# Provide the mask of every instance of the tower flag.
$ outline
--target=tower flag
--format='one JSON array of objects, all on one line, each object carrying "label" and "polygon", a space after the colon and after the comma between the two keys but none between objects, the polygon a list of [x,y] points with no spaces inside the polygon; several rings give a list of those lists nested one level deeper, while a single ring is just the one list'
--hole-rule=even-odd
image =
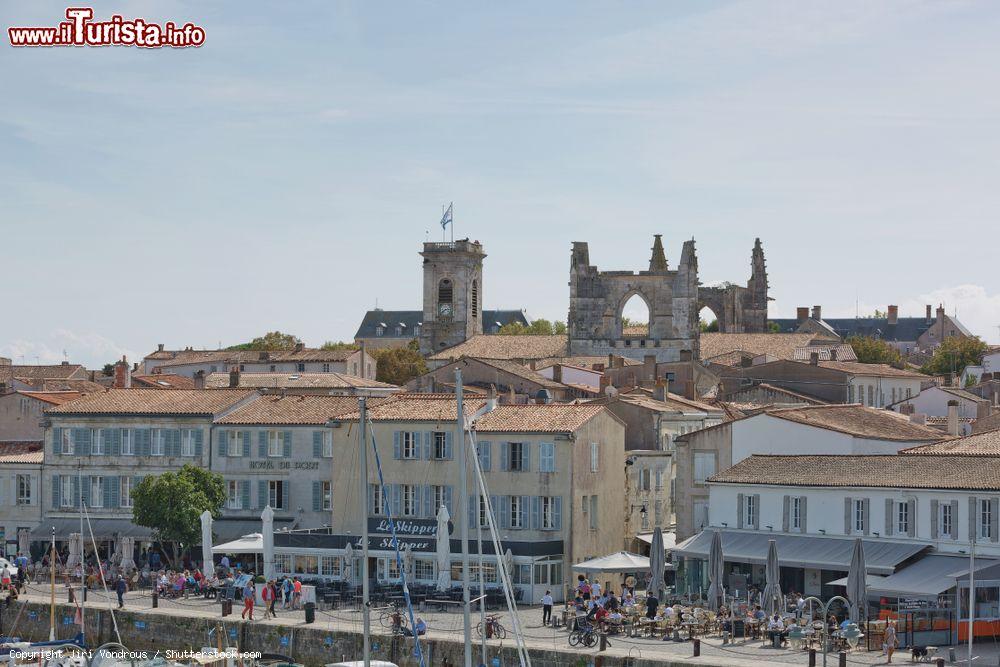
[{"label": "tower flag", "polygon": [[443,230],[446,229],[447,225],[453,222],[453,203],[452,201],[444,213],[440,222],[440,224]]}]

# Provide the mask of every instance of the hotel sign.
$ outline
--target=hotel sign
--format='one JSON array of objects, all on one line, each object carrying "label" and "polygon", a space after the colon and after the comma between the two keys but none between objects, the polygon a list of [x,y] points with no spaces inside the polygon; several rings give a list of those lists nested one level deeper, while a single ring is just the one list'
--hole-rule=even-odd
[{"label": "hotel sign", "polygon": [[254,470],[319,470],[319,461],[297,461],[275,460],[253,460],[248,463],[249,469]]}]

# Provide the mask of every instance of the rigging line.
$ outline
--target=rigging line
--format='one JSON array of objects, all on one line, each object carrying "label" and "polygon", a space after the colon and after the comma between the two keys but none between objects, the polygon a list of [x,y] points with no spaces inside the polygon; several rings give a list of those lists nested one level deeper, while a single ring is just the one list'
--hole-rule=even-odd
[{"label": "rigging line", "polygon": [[[374,433],[372,421],[367,419],[379,482],[381,492],[392,535],[391,542],[395,551],[396,562],[401,578],[404,597],[407,606],[411,629],[415,644],[415,651],[421,667],[425,667],[425,662],[416,626],[405,570],[401,558],[395,522],[391,508],[388,504],[380,458],[377,448],[377,440]],[[366,522],[368,517],[364,516],[362,520]],[[364,478],[367,480],[367,473]]]},{"label": "rigging line", "polygon": [[[94,548],[98,569],[105,594],[108,596],[108,606],[114,626],[115,633],[118,639],[118,643],[122,645],[122,641],[117,622],[116,617],[111,601],[106,582],[104,571],[99,552],[93,532],[89,514],[86,503],[80,502]],[[81,563],[83,559],[83,555],[81,552]]]}]

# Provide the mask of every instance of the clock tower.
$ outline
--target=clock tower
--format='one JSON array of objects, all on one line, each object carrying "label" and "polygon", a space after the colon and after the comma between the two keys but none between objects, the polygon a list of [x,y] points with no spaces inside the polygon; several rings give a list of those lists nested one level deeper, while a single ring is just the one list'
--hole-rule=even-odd
[{"label": "clock tower", "polygon": [[423,320],[419,334],[420,350],[425,356],[462,342],[475,335],[483,333],[482,316],[482,263],[486,256],[480,243],[465,239],[452,242],[425,242],[421,254],[423,261]]}]

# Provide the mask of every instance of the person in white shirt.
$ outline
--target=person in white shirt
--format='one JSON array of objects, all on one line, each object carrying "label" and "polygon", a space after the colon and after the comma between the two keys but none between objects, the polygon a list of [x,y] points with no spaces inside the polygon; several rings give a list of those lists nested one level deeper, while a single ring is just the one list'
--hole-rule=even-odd
[{"label": "person in white shirt", "polygon": [[543,626],[548,625],[551,621],[551,617],[553,605],[553,599],[550,590],[546,590],[545,594],[541,600],[543,616]]},{"label": "person in white shirt", "polygon": [[591,586],[591,593],[593,598],[601,598],[601,586],[599,581],[595,580]]}]

